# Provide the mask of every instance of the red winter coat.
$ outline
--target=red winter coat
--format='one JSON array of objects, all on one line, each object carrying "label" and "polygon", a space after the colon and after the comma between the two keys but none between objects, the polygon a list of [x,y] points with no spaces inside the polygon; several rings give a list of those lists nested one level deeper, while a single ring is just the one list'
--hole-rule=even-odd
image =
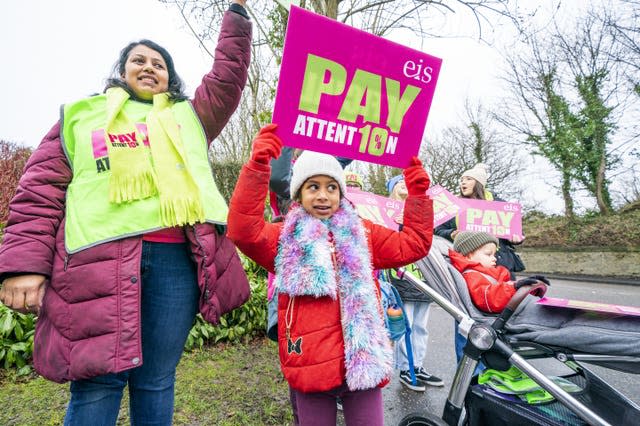
[{"label": "red winter coat", "polygon": [[[500,313],[506,306],[515,293],[514,283],[510,279],[510,274],[509,270],[502,266],[498,266],[490,268],[484,267],[477,262],[471,261],[461,254],[450,249],[449,256],[452,264],[456,269],[462,273],[467,285],[472,301],[477,308],[485,312],[492,313]],[[492,282],[488,277],[494,278],[495,282]]]},{"label": "red winter coat", "polygon": [[[36,328],[34,347],[34,366],[41,375],[56,382],[81,379],[126,370],[142,364],[140,324],[140,273],[142,237],[138,236],[101,244],[68,256],[64,243],[66,189],[73,175],[63,150],[59,123],[52,128],[29,160],[10,208],[10,212],[0,252],[0,278],[23,273],[40,274],[47,277],[45,297]],[[245,82],[250,58],[251,22],[234,12],[225,12],[213,66],[196,91],[192,104],[210,141],[218,135],[238,105]],[[201,290],[200,311],[207,320],[216,322],[222,314],[243,303],[249,296],[248,282],[234,245],[211,224],[199,224],[185,229],[197,268],[197,279]]]},{"label": "red winter coat", "polygon": [[[344,348],[339,301],[328,297],[296,296],[292,312],[292,335],[302,336],[307,349],[302,356],[291,357],[288,352],[284,317],[289,301],[289,295],[280,294],[278,301],[278,336],[281,367],[291,387],[304,392],[317,392],[329,390],[342,384],[345,378]],[[270,272],[274,272],[274,264],[283,223],[266,223],[264,219],[264,201],[267,194],[271,167],[250,160],[243,168],[231,199],[228,223],[228,234],[240,250]],[[414,262],[426,256],[431,246],[433,217],[432,201],[425,196],[410,196],[405,203],[403,231],[399,232],[363,220],[368,241],[373,269],[386,269],[403,266]]]}]

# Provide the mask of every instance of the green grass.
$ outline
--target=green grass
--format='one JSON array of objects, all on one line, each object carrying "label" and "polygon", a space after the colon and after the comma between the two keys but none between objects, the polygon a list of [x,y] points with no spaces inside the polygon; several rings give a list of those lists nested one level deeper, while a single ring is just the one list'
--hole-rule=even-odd
[{"label": "green grass", "polygon": [[[276,344],[266,339],[256,339],[246,344],[222,345],[204,348],[184,355],[178,368],[177,374],[174,425],[292,425],[287,386],[280,371]],[[0,369],[0,425],[58,425],[62,423],[69,398],[68,384],[58,385],[37,376],[18,378],[10,372],[3,375]],[[128,399],[125,392],[118,420],[119,425],[129,424],[128,409]]]}]

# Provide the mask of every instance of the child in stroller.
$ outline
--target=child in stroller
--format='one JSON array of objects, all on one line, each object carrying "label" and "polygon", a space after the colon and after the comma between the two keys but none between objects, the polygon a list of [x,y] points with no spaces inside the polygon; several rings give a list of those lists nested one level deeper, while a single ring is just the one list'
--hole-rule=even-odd
[{"label": "child in stroller", "polygon": [[488,313],[501,313],[518,289],[524,286],[539,283],[545,284],[545,286],[536,286],[535,296],[542,297],[546,292],[546,286],[551,285],[545,277],[538,275],[516,281],[511,281],[510,272],[503,266],[497,265],[496,253],[499,239],[485,232],[462,231],[457,234],[454,241],[453,250],[449,250],[449,256],[452,264],[463,276],[467,284],[473,303],[481,310]]},{"label": "child in stroller", "polygon": [[[428,286],[406,273],[403,277],[429,296],[460,323],[462,331],[469,339],[455,375],[441,420],[428,413],[412,413],[402,420],[401,425],[465,424],[572,425],[596,424],[635,425],[640,412],[639,407],[583,365],[583,361],[631,373],[640,373],[640,317],[604,315],[595,318],[593,313],[553,308],[533,303],[526,296],[532,291],[545,288],[546,284],[539,283],[524,285],[518,289],[500,314],[488,314],[480,310],[473,302],[463,275],[445,260],[452,245],[443,239],[435,237],[431,250],[438,250],[443,256],[430,256],[417,263]],[[556,401],[539,406],[507,401],[485,393],[472,374],[481,358],[488,367],[504,371],[514,365],[552,395]],[[562,377],[577,384],[582,390],[577,394],[569,394],[547,376],[546,364],[560,364],[567,367]]]}]

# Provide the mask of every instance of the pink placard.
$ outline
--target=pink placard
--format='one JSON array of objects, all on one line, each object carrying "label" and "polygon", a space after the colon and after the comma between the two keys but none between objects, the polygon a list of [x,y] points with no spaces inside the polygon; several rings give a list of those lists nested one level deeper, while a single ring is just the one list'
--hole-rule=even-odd
[{"label": "pink placard", "polygon": [[360,217],[364,218],[393,230],[398,230],[399,224],[402,218],[404,203],[400,201],[395,200],[352,188],[348,188],[346,196],[355,206]]},{"label": "pink placard", "polygon": [[418,154],[442,61],[438,58],[376,36],[298,7],[291,6],[272,120],[278,124],[277,133],[286,145],[374,163],[403,168],[409,165],[411,157]]},{"label": "pink placard", "polygon": [[536,303],[547,306],[577,309],[599,312],[619,314],[623,315],[640,316],[640,307],[636,307],[595,302],[584,301],[559,298],[543,297],[536,302]]},{"label": "pink placard", "polygon": [[453,195],[443,187],[439,185],[434,185],[426,192],[433,199],[434,219],[434,227],[442,224],[456,216],[464,204],[463,200]]},{"label": "pink placard", "polygon": [[515,236],[522,237],[522,216],[520,204],[494,201],[486,201],[470,199],[464,199],[464,205],[459,215],[458,229],[462,231],[479,231],[486,232],[497,237],[512,240]]}]

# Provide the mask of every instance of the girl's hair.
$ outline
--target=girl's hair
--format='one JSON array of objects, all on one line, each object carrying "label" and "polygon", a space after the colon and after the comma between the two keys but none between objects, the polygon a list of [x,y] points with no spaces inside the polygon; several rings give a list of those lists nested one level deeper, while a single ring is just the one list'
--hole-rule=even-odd
[{"label": "girl's hair", "polygon": [[112,76],[106,80],[105,91],[112,87],[120,87],[127,91],[133,98],[138,99],[131,89],[121,77],[125,72],[125,66],[130,53],[133,48],[139,45],[143,45],[159,53],[166,63],[169,78],[168,85],[169,98],[174,102],[186,100],[187,96],[184,92],[184,84],[177,74],[172,57],[166,49],[151,40],[144,39],[130,43],[121,50],[118,60],[114,65],[112,72]]},{"label": "girl's hair", "polygon": [[474,179],[475,180],[475,184],[474,185],[473,190],[469,198],[475,199],[484,200],[486,199],[485,195],[485,191],[484,187],[481,183]]}]

